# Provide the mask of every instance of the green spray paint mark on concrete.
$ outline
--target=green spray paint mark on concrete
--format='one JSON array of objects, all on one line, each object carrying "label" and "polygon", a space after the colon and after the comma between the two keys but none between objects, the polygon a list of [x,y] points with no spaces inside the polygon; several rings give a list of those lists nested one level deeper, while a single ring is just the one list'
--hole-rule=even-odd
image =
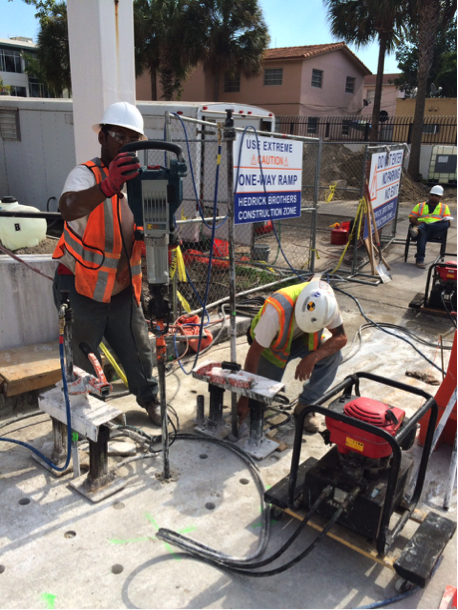
[{"label": "green spray paint mark on concrete", "polygon": [[[152,516],[148,513],[146,513],[146,517],[153,526],[156,531],[159,531],[159,526]],[[180,560],[181,558],[177,556],[171,545],[163,541],[164,545],[169,552],[173,555],[176,560]],[[198,528],[195,526],[190,526],[177,531],[178,533],[183,534],[190,532]]]},{"label": "green spray paint mark on concrete", "polygon": [[50,610],[53,610],[55,606],[54,607],[56,595],[47,593],[43,593],[41,597],[45,604],[46,604],[46,608]]},{"label": "green spray paint mark on concrete", "polygon": [[[112,544],[119,544],[117,545],[128,544],[138,542],[150,541],[154,538],[150,536],[145,536],[147,537],[143,537],[128,539],[121,539],[115,538],[108,540]],[[159,525],[152,516],[148,513],[145,514],[147,520],[151,523],[156,533],[159,529]],[[198,528],[195,526],[189,526],[186,528],[184,528],[178,531],[178,533],[183,534],[188,533]],[[175,553],[171,545],[170,545],[164,541],[165,548],[173,555],[175,555]],[[175,559],[180,560],[180,557],[175,557]]]}]

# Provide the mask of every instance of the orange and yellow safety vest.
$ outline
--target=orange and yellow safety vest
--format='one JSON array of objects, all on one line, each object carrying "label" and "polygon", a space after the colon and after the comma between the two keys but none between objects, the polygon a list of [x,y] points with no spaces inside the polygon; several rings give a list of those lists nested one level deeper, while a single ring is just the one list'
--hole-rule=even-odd
[{"label": "orange and yellow safety vest", "polygon": [[412,212],[410,213],[409,217],[417,218],[418,222],[422,222],[426,224],[429,224],[443,220],[451,220],[452,218],[450,214],[450,211],[447,205],[439,202],[432,213],[424,213],[427,202],[423,202],[416,205]]},{"label": "orange and yellow safety vest", "polygon": [[[256,337],[255,329],[264,311],[268,304],[274,307],[277,311],[279,315],[280,327],[279,331],[269,348],[264,349],[262,354],[268,361],[281,368],[285,368],[290,353],[294,327],[294,311],[296,302],[301,292],[309,282],[291,286],[280,290],[276,292],[266,300],[263,306],[253,320],[251,326],[250,333],[253,339]],[[310,351],[315,351],[319,346],[321,338],[321,332],[315,333],[303,333],[303,339]]]},{"label": "orange and yellow safety vest", "polygon": [[[65,249],[75,260],[75,288],[78,293],[99,302],[110,303],[123,246],[120,227],[121,213],[118,203],[118,195],[106,199],[89,214],[83,237],[79,237],[65,221],[63,233],[53,254],[53,259],[58,259],[64,255]],[[140,304],[142,278],[141,261],[141,248],[142,242],[134,240],[129,263],[131,268],[133,289],[137,304]],[[107,169],[98,157],[83,164],[94,174],[97,185],[109,174]]]}]

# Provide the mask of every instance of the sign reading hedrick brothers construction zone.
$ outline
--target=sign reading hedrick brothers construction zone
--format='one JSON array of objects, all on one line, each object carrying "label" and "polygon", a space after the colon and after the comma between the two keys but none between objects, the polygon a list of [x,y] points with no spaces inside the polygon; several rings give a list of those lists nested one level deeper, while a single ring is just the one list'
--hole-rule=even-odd
[{"label": "sign reading hedrick brothers construction zone", "polygon": [[258,136],[245,132],[245,134],[238,133],[234,153],[234,182],[235,186],[234,205],[234,216],[235,224],[241,224],[297,217],[301,216],[302,154],[302,142],[292,141],[282,141],[277,139]]}]

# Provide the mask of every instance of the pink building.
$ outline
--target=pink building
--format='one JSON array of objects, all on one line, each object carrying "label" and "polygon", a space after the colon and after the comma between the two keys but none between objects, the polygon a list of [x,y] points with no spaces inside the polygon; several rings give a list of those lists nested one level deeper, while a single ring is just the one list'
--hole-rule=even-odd
[{"label": "pink building", "polygon": [[[394,80],[400,76],[400,73],[395,73],[393,74],[384,74],[383,78],[381,104],[381,112],[385,111],[389,117],[395,116],[396,112],[396,103],[397,99],[405,99],[405,93],[399,90],[394,84]],[[363,97],[368,103],[368,105],[364,107],[361,113],[366,116],[372,116],[372,105],[375,96],[376,76],[375,74],[370,74],[365,76],[363,89],[364,93]]]},{"label": "pink building", "polygon": [[[326,116],[347,115],[359,113],[363,107],[364,78],[372,73],[343,42],[339,43],[268,49],[265,54],[262,71],[259,76],[249,79],[239,74],[230,77],[227,73],[220,75],[219,101],[250,104],[267,109],[276,115],[317,116]],[[181,101],[213,101],[213,81],[211,76],[199,65],[183,86]],[[144,74],[137,82],[137,100],[151,100],[151,88],[149,74]],[[158,81],[158,98],[163,94]]]}]

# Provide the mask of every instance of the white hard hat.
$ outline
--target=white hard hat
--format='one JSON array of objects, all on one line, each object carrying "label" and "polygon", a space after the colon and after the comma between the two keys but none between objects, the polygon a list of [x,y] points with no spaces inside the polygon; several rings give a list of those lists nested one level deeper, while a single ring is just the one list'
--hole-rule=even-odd
[{"label": "white hard hat", "polygon": [[337,302],[333,291],[329,284],[320,280],[312,280],[301,292],[297,300],[295,308],[295,318],[298,327],[305,332],[310,333],[317,332],[324,328],[330,323],[334,316],[337,309]]},{"label": "white hard hat", "polygon": [[444,191],[443,187],[439,185],[436,185],[432,187],[430,191],[430,194],[437,195],[441,197],[444,195]]},{"label": "white hard hat", "polygon": [[98,133],[103,125],[107,125],[120,126],[134,131],[144,136],[144,123],[143,118],[139,110],[132,104],[125,102],[119,102],[109,105],[103,115],[101,122],[93,125],[93,130]]}]

